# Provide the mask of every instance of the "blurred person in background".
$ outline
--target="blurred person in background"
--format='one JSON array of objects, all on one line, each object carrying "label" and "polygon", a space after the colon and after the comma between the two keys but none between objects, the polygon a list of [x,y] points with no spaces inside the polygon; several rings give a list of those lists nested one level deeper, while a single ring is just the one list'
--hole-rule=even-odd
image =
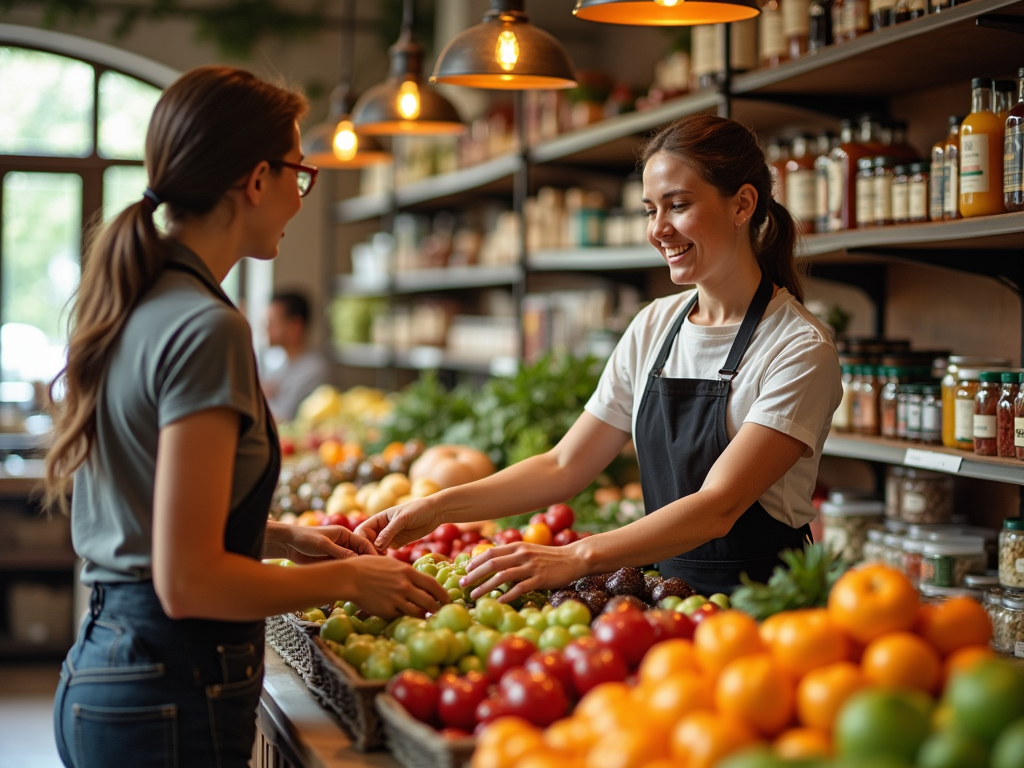
[{"label": "blurred person in background", "polygon": [[307,341],[310,311],[308,300],[299,292],[279,292],[272,295],[267,314],[267,331],[269,344],[282,350],[286,358],[280,366],[266,372],[263,377],[263,386],[272,414],[277,421],[289,421],[295,418],[300,403],[319,386],[331,382],[328,362],[321,353],[307,346]]}]

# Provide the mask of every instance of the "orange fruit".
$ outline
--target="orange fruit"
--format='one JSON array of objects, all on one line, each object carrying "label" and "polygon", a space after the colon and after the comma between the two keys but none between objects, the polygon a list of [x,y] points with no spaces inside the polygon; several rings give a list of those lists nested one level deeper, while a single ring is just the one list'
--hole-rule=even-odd
[{"label": "orange fruit", "polygon": [[767,634],[770,639],[766,638],[762,624],[762,637],[772,655],[783,668],[798,679],[811,670],[823,666],[845,660],[849,657],[849,643],[844,633],[834,625],[825,609],[809,609],[780,613],[771,618],[777,619]]},{"label": "orange fruit", "polygon": [[550,528],[544,523],[535,523],[527,526],[522,535],[522,540],[527,543],[543,545],[551,545],[553,540],[553,535]]},{"label": "orange fruit", "polygon": [[515,763],[515,768],[586,768],[583,760],[579,758],[568,760],[566,755],[550,749],[540,749],[529,752]]},{"label": "orange fruit", "polygon": [[723,758],[758,742],[758,736],[744,721],[725,714],[701,711],[685,716],[674,728],[671,735],[671,752],[677,763],[688,768],[711,768]]},{"label": "orange fruit", "polygon": [[651,648],[644,657],[639,668],[639,677],[642,684],[647,685],[657,684],[672,675],[682,671],[699,669],[692,642],[684,639],[670,639],[657,644]]},{"label": "orange fruit", "polygon": [[819,729],[802,727],[798,727],[786,731],[779,735],[773,745],[773,750],[778,757],[789,760],[819,757],[831,757],[832,747],[831,739],[828,733]]},{"label": "orange fruit", "polygon": [[588,753],[586,759],[586,768],[640,768],[651,761],[667,757],[667,741],[663,734],[653,737],[640,723],[639,727],[607,733],[599,739]]},{"label": "orange fruit", "polygon": [[948,682],[953,676],[974,668],[978,664],[983,661],[995,657],[995,653],[989,644],[983,645],[967,645],[956,650],[945,659],[943,670],[943,681]]},{"label": "orange fruit", "polygon": [[711,679],[701,673],[690,671],[682,671],[668,677],[656,684],[650,684],[642,693],[648,716],[669,729],[683,716],[695,711],[714,709],[714,690]]},{"label": "orange fruit", "polygon": [[498,746],[510,737],[524,733],[536,733],[537,729],[530,723],[522,718],[508,716],[494,719],[479,737],[477,743],[479,747]]},{"label": "orange fruit", "polygon": [[599,684],[586,693],[579,702],[575,710],[575,715],[586,720],[598,716],[604,711],[624,706],[630,707],[635,706],[633,700],[633,689],[623,683],[610,682]]},{"label": "orange fruit", "polygon": [[867,683],[860,667],[850,662],[840,662],[813,670],[805,675],[799,683],[797,689],[797,713],[799,722],[804,726],[831,732],[836,718],[843,705],[852,694],[864,687]]},{"label": "orange fruit", "polygon": [[702,621],[695,631],[693,643],[698,663],[703,670],[716,676],[728,663],[743,656],[764,652],[764,646],[761,640],[756,622],[748,615],[736,610],[728,610],[710,616]]},{"label": "orange fruit", "polygon": [[500,737],[484,743],[478,742],[478,747],[474,752],[470,768],[515,768],[522,759],[533,753],[548,753],[552,752],[544,744],[539,731],[531,726],[529,730],[515,730],[505,733]]},{"label": "orange fruit", "polygon": [[544,743],[550,748],[563,753],[584,757],[595,742],[595,735],[585,720],[575,717],[570,717],[555,722],[546,729],[543,734]]},{"label": "orange fruit", "polygon": [[402,442],[395,441],[390,443],[382,450],[381,455],[385,462],[389,463],[394,459],[403,456],[406,448]]},{"label": "orange fruit", "polygon": [[318,452],[323,463],[328,466],[334,466],[344,459],[342,445],[338,440],[328,439],[321,443],[318,449]]},{"label": "orange fruit", "polygon": [[982,606],[970,597],[956,597],[937,605],[923,605],[917,617],[917,631],[943,655],[947,656],[957,649],[970,645],[984,645],[990,642],[992,634],[992,626],[988,614]]},{"label": "orange fruit", "polygon": [[866,679],[871,683],[890,688],[914,688],[932,694],[937,688],[941,678],[941,660],[936,650],[922,638],[909,632],[894,632],[878,638],[870,643],[865,650],[862,660],[862,667]]},{"label": "orange fruit", "polygon": [[360,459],[364,458],[364,453],[361,444],[356,441],[347,441],[342,446],[342,460],[351,458]]},{"label": "orange fruit", "polygon": [[790,612],[781,612],[772,615],[762,621],[759,627],[759,633],[762,641],[766,646],[772,643],[781,624],[785,622]]},{"label": "orange fruit", "polygon": [[828,601],[828,613],[833,623],[860,643],[867,643],[886,633],[909,630],[913,627],[919,604],[918,593],[905,575],[896,570],[883,565],[870,565],[848,571],[839,578],[830,593]]},{"label": "orange fruit", "polygon": [[722,670],[717,681],[714,700],[718,711],[743,720],[752,725],[761,735],[772,736],[779,733],[792,722],[795,710],[795,683],[791,675],[778,665],[769,653],[761,653],[735,659]]},{"label": "orange fruit", "polygon": [[678,761],[670,758],[662,758],[650,762],[644,765],[642,768],[680,768]]}]

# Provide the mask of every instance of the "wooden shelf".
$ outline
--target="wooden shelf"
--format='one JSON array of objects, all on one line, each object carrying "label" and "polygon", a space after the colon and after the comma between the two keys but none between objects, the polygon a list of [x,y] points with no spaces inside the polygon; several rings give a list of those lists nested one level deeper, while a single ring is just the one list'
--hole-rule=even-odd
[{"label": "wooden shelf", "polygon": [[665,262],[651,245],[604,247],[541,250],[529,255],[528,263],[531,270],[547,272],[556,271],[610,271],[643,270],[663,266]]},{"label": "wooden shelf", "polygon": [[[519,281],[523,274],[517,265],[497,266],[454,267],[418,270],[398,273],[395,277],[393,291],[397,294],[407,294],[434,291],[461,290],[476,288],[507,286]],[[339,294],[362,296],[380,296],[388,293],[387,277],[383,276],[375,280],[362,280],[349,275],[340,275],[335,278],[335,292]]]},{"label": "wooden shelf", "polygon": [[487,360],[458,358],[447,354],[443,349],[435,347],[418,347],[407,350],[396,350],[393,354],[386,346],[369,344],[346,344],[334,346],[334,359],[340,364],[354,367],[377,368],[392,367],[413,370],[443,370],[492,375],[510,375],[517,369],[518,363],[514,358],[498,357]]},{"label": "wooden shelf", "polygon": [[72,569],[77,561],[77,557],[73,550],[0,550],[0,572],[7,571],[56,571]]},{"label": "wooden shelf", "polygon": [[826,440],[823,451],[824,455],[859,459],[897,465],[924,468],[965,477],[1024,485],[1024,460],[978,456],[970,452],[938,446],[928,446],[876,437],[842,433],[832,433]]}]

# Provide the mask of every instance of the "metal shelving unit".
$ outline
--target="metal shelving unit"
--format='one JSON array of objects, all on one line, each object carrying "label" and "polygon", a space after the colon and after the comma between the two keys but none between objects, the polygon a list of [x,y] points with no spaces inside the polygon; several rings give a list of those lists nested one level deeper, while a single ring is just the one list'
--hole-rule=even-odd
[{"label": "metal shelving unit", "polygon": [[[413,294],[425,292],[460,290],[511,285],[522,278],[522,273],[518,266],[466,266],[419,270],[396,273],[391,290],[397,294]],[[335,280],[335,291],[358,296],[377,296],[386,294],[388,290],[387,276],[383,275],[374,280],[361,280],[349,275],[338,275]]]}]

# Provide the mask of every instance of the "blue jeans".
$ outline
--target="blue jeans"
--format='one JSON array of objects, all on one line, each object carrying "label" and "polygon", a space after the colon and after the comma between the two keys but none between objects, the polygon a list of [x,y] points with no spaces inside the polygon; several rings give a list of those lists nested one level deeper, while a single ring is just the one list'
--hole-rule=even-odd
[{"label": "blue jeans", "polygon": [[263,675],[263,622],[242,623],[169,619],[163,611],[150,582],[123,584],[94,585],[89,608],[77,640],[64,662],[55,699],[54,714],[56,741],[61,758],[68,768],[110,768],[117,765],[138,768],[234,768],[248,765],[255,736],[255,711],[259,700]]}]

